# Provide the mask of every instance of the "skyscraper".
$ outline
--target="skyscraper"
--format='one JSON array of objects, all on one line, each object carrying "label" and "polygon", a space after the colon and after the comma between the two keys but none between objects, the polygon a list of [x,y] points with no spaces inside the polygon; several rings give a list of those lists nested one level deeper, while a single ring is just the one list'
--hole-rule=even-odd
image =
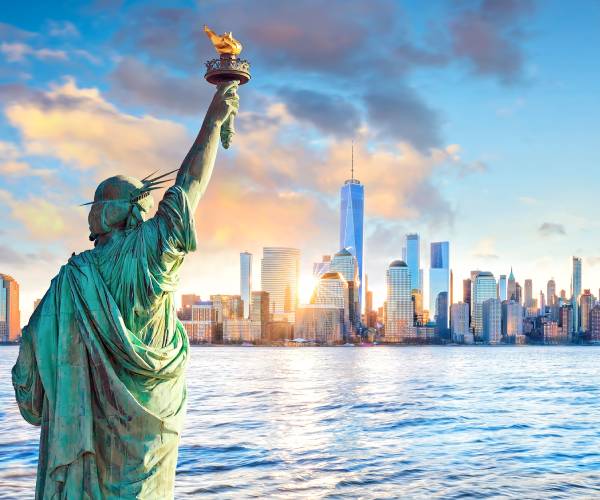
[{"label": "skyscraper", "polygon": [[532,280],[527,278],[524,282],[524,307],[531,307],[533,299],[533,295]]},{"label": "skyscraper", "polygon": [[489,299],[495,299],[497,294],[495,278],[491,272],[479,272],[475,278],[473,285],[471,311],[471,327],[476,337],[482,337],[483,331],[483,303]]},{"label": "skyscraper", "polygon": [[348,290],[349,312],[350,321],[354,325],[360,322],[359,296],[358,267],[356,258],[348,249],[344,248],[337,252],[334,256],[330,263],[330,272],[336,272],[340,273],[347,283]]},{"label": "skyscraper", "polygon": [[413,306],[414,324],[420,326],[424,324],[423,317],[423,297],[422,292],[418,289],[413,289],[411,292]]},{"label": "skyscraper", "polygon": [[250,318],[252,322],[252,328],[261,333],[254,336],[257,337],[264,341],[266,340],[266,326],[270,319],[269,298],[269,293],[262,291],[251,291],[251,301]]},{"label": "skyscraper", "polygon": [[483,325],[482,332],[483,341],[492,344],[498,344],[501,340],[501,303],[499,299],[494,297],[484,301],[482,305],[482,321]]},{"label": "skyscraper", "polygon": [[589,331],[590,327],[590,316],[593,305],[593,297],[590,290],[586,289],[580,296],[579,302],[580,312],[580,331],[585,333]]},{"label": "skyscraper", "polygon": [[443,321],[445,318],[445,324],[439,325],[443,329],[448,329],[448,321],[449,311],[439,311],[435,309],[438,302],[437,298],[440,293],[446,293],[446,300],[441,302],[447,306],[450,295],[450,281],[449,242],[445,242],[432,242],[430,256],[430,279],[429,286],[430,292],[429,303],[430,313],[435,317],[439,317]]},{"label": "skyscraper", "polygon": [[582,290],[582,259],[574,256],[572,259],[572,290],[571,288],[572,296],[577,300]]},{"label": "skyscraper", "polygon": [[469,326],[471,323],[471,312],[472,294],[473,274],[473,270],[471,273],[471,278],[463,280],[463,302],[469,306],[469,313],[468,311],[469,319]]},{"label": "skyscraper", "polygon": [[194,294],[182,294],[181,299],[182,307],[179,313],[179,318],[182,320],[192,320],[192,306],[197,303],[201,301],[201,296]]},{"label": "skyscraper", "polygon": [[12,342],[18,340],[21,333],[20,324],[19,293],[19,286],[15,279],[8,275],[0,273],[0,342]]},{"label": "skyscraper", "polygon": [[295,318],[294,314],[298,304],[298,290],[300,267],[300,250],[294,248],[280,247],[264,247],[261,265],[261,289],[269,294],[271,314],[274,321],[286,320],[293,323]]},{"label": "skyscraper", "polygon": [[522,306],[513,300],[509,300],[502,303],[502,335],[507,343],[516,343],[518,336],[522,335],[523,329],[523,311]]},{"label": "skyscraper", "polygon": [[512,266],[511,269],[508,279],[507,292],[507,300],[517,300],[516,293],[516,281],[513,273]]},{"label": "skyscraper", "polygon": [[340,248],[346,248],[356,257],[358,265],[359,293],[359,315],[361,310],[362,298],[363,258],[363,232],[364,210],[364,187],[359,180],[354,178],[354,170],[352,165],[352,179],[346,180],[340,191]]},{"label": "skyscraper", "polygon": [[573,311],[573,307],[572,303],[566,303],[560,307],[559,320],[559,325],[561,328],[561,333],[564,340],[573,340],[573,335],[574,329],[572,324],[574,316]]},{"label": "skyscraper", "polygon": [[521,286],[517,281],[515,284],[515,297],[516,301],[520,304],[522,304],[522,290]]},{"label": "skyscraper", "polygon": [[323,304],[309,304],[298,308],[294,336],[296,339],[301,338],[321,344],[330,345],[339,343],[343,341],[345,324],[342,317],[342,310],[335,306]]},{"label": "skyscraper", "polygon": [[245,319],[249,318],[250,312],[250,306],[252,286],[252,253],[244,252],[240,254],[240,294],[244,303],[243,316]]},{"label": "skyscraper", "polygon": [[311,301],[312,304],[334,307],[339,309],[340,319],[342,327],[342,335],[344,340],[349,340],[351,333],[350,313],[349,300],[348,283],[340,272],[330,271],[321,276],[318,283]]},{"label": "skyscraper", "polygon": [[600,342],[600,305],[595,305],[592,309],[590,315],[590,329],[589,340],[593,342]]},{"label": "skyscraper", "polygon": [[572,312],[573,316],[572,323],[572,333],[575,333],[579,331],[580,322],[579,303],[579,296],[581,295],[582,287],[582,259],[578,257],[573,256],[572,261],[572,269],[571,292]]},{"label": "skyscraper", "polygon": [[331,262],[331,255],[322,255],[322,262],[315,262],[313,265],[313,277],[317,278],[317,279],[321,277],[324,273],[329,271],[329,267]]},{"label": "skyscraper", "polygon": [[547,301],[547,305],[551,307],[556,305],[557,296],[556,295],[556,284],[554,280],[555,279],[550,279],[547,284],[547,295],[546,297]]},{"label": "skyscraper", "polygon": [[451,329],[452,341],[458,343],[473,343],[473,336],[470,332],[469,327],[469,304],[462,302],[451,305],[450,313],[451,317]]},{"label": "skyscraper", "polygon": [[368,275],[365,274],[365,313],[367,314],[373,310],[373,297],[372,292],[369,288],[368,285]]},{"label": "skyscraper", "polygon": [[412,304],[410,272],[405,262],[400,260],[395,260],[390,265],[386,274],[387,292],[387,296],[385,316],[385,340],[388,342],[400,342],[412,339],[416,337],[416,331],[413,325],[413,309]]},{"label": "skyscraper", "polygon": [[409,269],[411,280],[411,290],[422,290],[422,285],[420,281],[420,239],[418,234],[406,234],[406,262]]},{"label": "skyscraper", "polygon": [[540,315],[544,315],[546,311],[546,299],[544,294],[542,290],[540,290],[540,294],[539,311]]},{"label": "skyscraper", "polygon": [[507,279],[506,275],[501,275],[499,276],[498,287],[498,298],[502,301],[508,300],[507,299]]}]

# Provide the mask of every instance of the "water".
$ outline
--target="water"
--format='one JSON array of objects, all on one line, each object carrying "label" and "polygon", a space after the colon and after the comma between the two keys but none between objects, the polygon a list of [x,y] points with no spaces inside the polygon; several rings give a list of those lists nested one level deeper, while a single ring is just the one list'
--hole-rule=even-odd
[{"label": "water", "polygon": [[[188,372],[189,395],[187,424],[182,438],[176,484],[176,498],[478,498],[600,498],[600,414],[599,349],[594,347],[377,347],[365,348],[288,348],[194,347]],[[38,430],[22,421],[13,402],[9,373],[18,351],[14,347],[0,347],[0,498],[31,498],[34,488]]]}]

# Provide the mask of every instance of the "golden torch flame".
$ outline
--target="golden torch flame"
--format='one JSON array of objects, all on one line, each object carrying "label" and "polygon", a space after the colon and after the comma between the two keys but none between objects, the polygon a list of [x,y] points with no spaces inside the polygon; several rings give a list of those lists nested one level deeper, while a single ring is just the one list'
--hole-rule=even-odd
[{"label": "golden torch flame", "polygon": [[206,25],[204,25],[204,30],[219,55],[225,54],[237,56],[242,52],[242,44],[238,40],[234,39],[231,32],[224,33],[223,35],[218,35]]}]

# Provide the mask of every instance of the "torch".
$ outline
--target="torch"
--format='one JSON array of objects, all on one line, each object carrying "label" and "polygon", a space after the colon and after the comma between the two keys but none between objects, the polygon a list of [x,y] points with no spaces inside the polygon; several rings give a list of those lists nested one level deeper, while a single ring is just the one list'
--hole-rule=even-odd
[{"label": "torch", "polygon": [[[250,80],[250,63],[246,60],[240,59],[239,55],[242,49],[242,45],[238,40],[234,39],[231,32],[226,33],[219,35],[205,25],[204,30],[220,57],[206,61],[206,68],[205,79],[210,83],[216,85],[233,81],[238,81],[241,86]],[[234,116],[230,115],[222,126],[221,131],[221,141],[224,148],[227,149],[235,132],[234,127]]]}]

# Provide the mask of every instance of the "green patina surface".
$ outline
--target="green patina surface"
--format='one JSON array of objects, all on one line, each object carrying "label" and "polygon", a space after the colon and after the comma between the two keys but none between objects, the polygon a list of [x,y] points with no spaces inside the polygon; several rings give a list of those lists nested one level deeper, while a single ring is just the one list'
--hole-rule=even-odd
[{"label": "green patina surface", "polygon": [[186,391],[184,374],[189,348],[186,332],[176,316],[173,295],[177,287],[179,270],[185,255],[196,248],[193,214],[212,174],[220,137],[238,108],[237,82],[219,85],[197,137],[178,171],[175,185],[166,192],[154,217],[145,221],[143,215],[152,205],[149,191],[158,184],[151,180],[144,182],[125,176],[116,176],[106,180],[97,189],[89,216],[90,237],[95,243],[94,249],[72,256],[56,276],[23,332],[19,356],[13,371],[13,385],[21,414],[30,423],[41,427],[36,499],[172,499],[179,440],[185,411]]},{"label": "green patina surface", "polygon": [[18,404],[24,419],[35,425],[42,425],[36,498],[172,498],[178,445],[186,399],[184,373],[188,352],[188,340],[182,325],[175,316],[173,296],[177,283],[177,273],[186,252],[196,248],[193,220],[187,196],[179,186],[169,189],[160,205],[156,216],[133,229],[116,233],[108,243],[72,257],[61,269],[24,331],[19,358],[13,370],[13,378]]}]

